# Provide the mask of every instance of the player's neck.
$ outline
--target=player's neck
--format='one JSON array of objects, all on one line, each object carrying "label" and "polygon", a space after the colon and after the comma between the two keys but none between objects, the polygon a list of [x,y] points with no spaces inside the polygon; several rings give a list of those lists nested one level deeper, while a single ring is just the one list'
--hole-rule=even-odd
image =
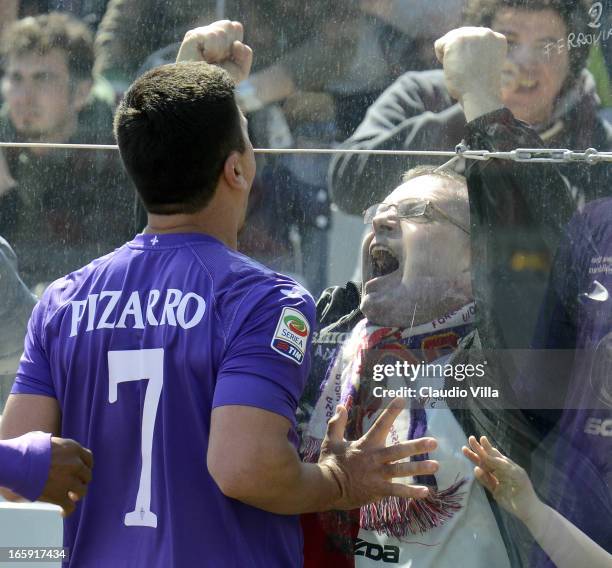
[{"label": "player's neck", "polygon": [[234,191],[226,185],[220,183],[217,187],[210,202],[202,209],[194,213],[185,213],[164,215],[160,214],[148,213],[148,224],[145,229],[145,233],[204,233],[217,239],[236,251],[238,230],[243,224],[246,211],[246,199],[248,193]]},{"label": "player's neck", "polygon": [[217,239],[230,248],[237,250],[237,227],[230,223],[220,223],[218,219],[209,219],[205,215],[203,219],[199,214],[189,215],[160,215],[148,214],[148,223],[144,230],[144,233],[166,234],[171,233],[201,233],[209,235]]}]

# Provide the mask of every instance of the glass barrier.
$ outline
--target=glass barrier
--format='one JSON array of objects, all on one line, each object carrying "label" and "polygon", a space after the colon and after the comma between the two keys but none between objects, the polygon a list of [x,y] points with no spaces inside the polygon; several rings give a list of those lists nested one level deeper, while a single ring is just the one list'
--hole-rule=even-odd
[{"label": "glass barrier", "polygon": [[[418,566],[478,566],[539,566],[599,565],[612,550],[612,307],[612,194],[610,172],[612,97],[610,93],[612,6],[610,2],[455,0],[416,2],[410,0],[213,2],[110,1],[54,3],[73,14],[44,19],[34,2],[23,2],[6,21],[0,126],[0,203],[0,409],[11,391],[32,307],[50,283],[124,244],[146,226],[146,216],[116,149],[53,147],[53,143],[113,145],[112,114],[131,82],[143,72],[175,60],[185,31],[226,17],[244,22],[244,40],[255,52],[251,76],[236,87],[237,101],[246,118],[257,164],[244,225],[238,236],[238,251],[298,281],[319,303],[309,356],[312,365],[297,412],[300,455],[306,462],[318,461],[327,423],[340,403],[349,406],[347,439],[355,440],[366,433],[387,403],[399,395],[407,404],[387,438],[393,444],[427,435],[438,438],[439,471],[416,475],[409,482],[430,488],[427,500],[391,497],[348,511],[304,515],[305,565]],[[71,38],[48,50],[48,27]],[[562,531],[556,511],[585,534]],[[469,436],[485,436],[496,449],[474,439],[462,453]],[[472,28],[446,34],[464,25],[490,27],[496,34]]]}]

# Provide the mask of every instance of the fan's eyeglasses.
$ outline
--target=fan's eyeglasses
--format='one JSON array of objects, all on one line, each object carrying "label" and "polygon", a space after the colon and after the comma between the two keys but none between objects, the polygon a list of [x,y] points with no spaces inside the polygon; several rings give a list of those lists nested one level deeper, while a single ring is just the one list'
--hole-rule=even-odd
[{"label": "fan's eyeglasses", "polygon": [[429,200],[423,201],[406,200],[397,204],[379,203],[373,205],[367,208],[363,213],[364,224],[371,224],[376,216],[386,214],[387,217],[393,219],[412,219],[420,217],[424,217],[430,220],[434,219],[436,215],[456,226],[469,235],[470,233],[469,228],[464,224],[450,216]]}]

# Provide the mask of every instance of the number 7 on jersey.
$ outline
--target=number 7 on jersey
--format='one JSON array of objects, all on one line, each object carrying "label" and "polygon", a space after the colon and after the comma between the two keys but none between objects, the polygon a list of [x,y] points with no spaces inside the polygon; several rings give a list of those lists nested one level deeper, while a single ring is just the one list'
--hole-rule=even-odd
[{"label": "number 7 on jersey", "polygon": [[125,526],[140,526],[157,527],[157,515],[150,510],[153,436],[157,412],[163,384],[164,348],[151,349],[115,351],[108,351],[109,381],[109,400],[111,404],[117,402],[119,383],[143,380],[148,380],[144,403],[141,434],[141,447],[142,465],[139,486],[134,510],[126,514],[124,520]]}]

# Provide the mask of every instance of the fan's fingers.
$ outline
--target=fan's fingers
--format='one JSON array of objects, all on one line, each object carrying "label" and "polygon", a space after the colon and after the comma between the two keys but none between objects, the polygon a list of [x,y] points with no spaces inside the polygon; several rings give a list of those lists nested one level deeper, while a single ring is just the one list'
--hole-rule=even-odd
[{"label": "fan's fingers", "polygon": [[474,468],[474,472],[475,476],[482,485],[492,493],[493,493],[497,487],[498,482],[496,478],[488,472],[478,466]]},{"label": "fan's fingers", "polygon": [[429,493],[429,488],[425,486],[411,485],[407,485],[400,483],[388,483],[385,487],[385,495],[408,498],[422,499],[428,497]]},{"label": "fan's fingers", "polygon": [[493,447],[486,436],[482,436],[481,439],[481,444],[489,454],[495,457],[504,457],[502,453],[494,447]]},{"label": "fan's fingers", "polygon": [[464,456],[468,458],[474,465],[478,466],[482,463],[478,455],[473,451],[466,446],[463,446],[462,449]]}]

